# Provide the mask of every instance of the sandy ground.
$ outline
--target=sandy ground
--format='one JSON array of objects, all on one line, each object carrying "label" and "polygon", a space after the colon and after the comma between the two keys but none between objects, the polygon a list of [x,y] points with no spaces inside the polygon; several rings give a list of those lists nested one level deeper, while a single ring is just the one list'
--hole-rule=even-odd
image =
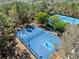
[{"label": "sandy ground", "polygon": [[54,56],[55,59],[63,59],[59,52],[56,52],[56,54]]},{"label": "sandy ground", "polygon": [[22,53],[25,49],[30,53],[31,59],[36,59],[35,56],[33,56],[31,52],[22,44],[18,38],[16,38],[16,42],[19,43],[15,46],[18,47],[19,47]]},{"label": "sandy ground", "polygon": [[63,59],[60,53],[61,52],[55,52],[54,54],[49,57],[49,59]]}]

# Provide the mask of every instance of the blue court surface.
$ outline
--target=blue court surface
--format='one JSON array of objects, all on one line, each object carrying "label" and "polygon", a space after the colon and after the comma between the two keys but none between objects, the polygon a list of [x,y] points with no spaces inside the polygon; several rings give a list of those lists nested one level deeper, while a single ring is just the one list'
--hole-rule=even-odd
[{"label": "blue court surface", "polygon": [[57,46],[61,45],[61,41],[56,37],[48,32],[44,31],[37,27],[31,28],[33,27],[25,27],[21,30],[16,32],[17,39],[18,37],[19,39],[30,51],[37,59],[48,59],[50,55],[54,53],[56,48],[56,46]]},{"label": "blue court surface", "polygon": [[59,15],[55,15],[59,17],[59,19],[65,22],[72,24],[79,24],[79,19],[74,18],[65,16]]}]

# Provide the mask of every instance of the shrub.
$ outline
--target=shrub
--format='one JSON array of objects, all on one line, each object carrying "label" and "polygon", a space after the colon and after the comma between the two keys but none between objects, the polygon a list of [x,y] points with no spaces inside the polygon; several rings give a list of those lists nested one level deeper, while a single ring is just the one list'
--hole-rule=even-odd
[{"label": "shrub", "polygon": [[9,13],[13,15],[11,16],[16,19],[16,22],[18,22],[18,21],[22,23],[23,24],[28,23],[29,22],[29,18],[27,14],[27,10],[26,6],[28,6],[24,3],[20,2],[16,2],[12,3],[10,11],[12,13]]},{"label": "shrub", "polygon": [[64,21],[59,20],[58,16],[52,16],[52,20],[53,20],[52,26],[56,31],[63,32],[65,30],[67,23],[63,22]]},{"label": "shrub", "polygon": [[52,26],[54,29],[60,32],[63,32],[65,30],[66,24],[65,22],[61,21],[57,21],[53,23]]},{"label": "shrub", "polygon": [[50,16],[51,20],[54,22],[58,21],[59,20],[58,16]]},{"label": "shrub", "polygon": [[40,13],[37,13],[35,18],[38,23],[44,24],[48,22],[49,15],[47,13],[43,12],[38,12]]}]

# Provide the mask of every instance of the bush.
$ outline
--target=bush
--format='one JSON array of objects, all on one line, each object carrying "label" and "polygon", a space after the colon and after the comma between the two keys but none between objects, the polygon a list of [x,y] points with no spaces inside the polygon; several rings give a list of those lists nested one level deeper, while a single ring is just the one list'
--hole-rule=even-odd
[{"label": "bush", "polygon": [[54,22],[55,22],[59,20],[59,17],[57,16],[50,16],[51,20]]},{"label": "bush", "polygon": [[24,3],[20,2],[15,2],[11,4],[11,7],[9,11],[10,11],[11,17],[12,17],[17,20],[15,21],[17,22],[19,21],[23,24],[28,23],[29,22],[29,18],[27,14],[27,10],[26,6],[28,6]]},{"label": "bush", "polygon": [[60,32],[63,32],[65,29],[66,23],[65,23],[62,21],[56,21],[58,22],[54,22],[52,25],[52,27],[56,30]]},{"label": "bush", "polygon": [[47,13],[43,12],[38,12],[40,13],[37,13],[35,18],[38,23],[44,24],[48,22],[49,15]]},{"label": "bush", "polygon": [[52,26],[55,30],[59,32],[63,32],[65,30],[67,23],[64,22],[60,20],[59,19],[57,16],[52,16],[52,20],[53,20]]}]

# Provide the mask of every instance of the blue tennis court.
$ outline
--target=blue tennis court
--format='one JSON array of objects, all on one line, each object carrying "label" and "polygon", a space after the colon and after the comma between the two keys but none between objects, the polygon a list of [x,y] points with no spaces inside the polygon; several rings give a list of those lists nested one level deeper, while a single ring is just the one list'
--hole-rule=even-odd
[{"label": "blue tennis court", "polygon": [[28,48],[37,59],[48,59],[50,55],[54,53],[56,48],[56,46],[57,46],[61,45],[61,41],[53,35],[48,32],[44,31],[37,27],[32,27],[34,28],[30,27],[25,27],[21,30],[16,32],[16,35],[23,44]]},{"label": "blue tennis court", "polygon": [[79,19],[69,17],[60,15],[55,15],[59,17],[59,19],[65,22],[72,24],[79,24]]}]

